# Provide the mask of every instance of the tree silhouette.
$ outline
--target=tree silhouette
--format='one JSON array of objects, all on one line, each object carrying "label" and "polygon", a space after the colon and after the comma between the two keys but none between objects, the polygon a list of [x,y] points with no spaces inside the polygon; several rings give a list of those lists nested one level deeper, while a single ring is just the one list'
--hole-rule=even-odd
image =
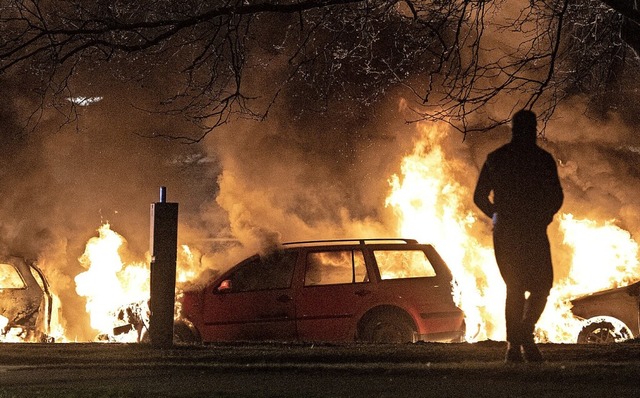
[{"label": "tree silhouette", "polygon": [[[415,120],[443,120],[463,132],[486,130],[507,122],[513,108],[534,108],[546,120],[552,115],[558,103],[570,95],[615,89],[621,75],[637,72],[638,57],[621,38],[629,22],[637,22],[638,12],[623,1],[580,1],[559,0],[520,2],[503,1],[349,0],[230,0],[220,1],[124,0],[5,0],[0,7],[0,73],[5,76],[25,75],[36,82],[34,90],[45,102],[54,104],[71,119],[78,102],[70,101],[98,68],[107,68],[113,80],[157,85],[158,102],[153,105],[139,105],[150,112],[177,114],[199,125],[201,133],[194,136],[171,136],[188,142],[199,141],[211,131],[235,117],[264,118],[281,95],[299,99],[297,106],[321,111],[335,101],[364,106],[374,103],[387,92],[400,86],[410,95]],[[508,107],[504,115],[493,115],[491,106]],[[157,84],[158,76],[169,76],[164,84]]]}]

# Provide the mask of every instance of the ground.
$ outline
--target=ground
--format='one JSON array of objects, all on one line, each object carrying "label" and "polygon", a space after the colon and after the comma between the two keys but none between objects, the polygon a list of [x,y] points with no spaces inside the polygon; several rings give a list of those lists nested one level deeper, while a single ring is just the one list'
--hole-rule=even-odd
[{"label": "ground", "polygon": [[606,345],[544,344],[540,346],[547,360],[544,364],[505,365],[502,361],[505,344],[501,342],[460,343],[450,344],[424,343],[389,345],[357,344],[269,343],[240,343],[199,346],[176,346],[170,349],[157,349],[145,344],[103,344],[99,343],[55,344],[0,344],[0,397],[309,397],[584,397],[640,397],[640,341]]}]

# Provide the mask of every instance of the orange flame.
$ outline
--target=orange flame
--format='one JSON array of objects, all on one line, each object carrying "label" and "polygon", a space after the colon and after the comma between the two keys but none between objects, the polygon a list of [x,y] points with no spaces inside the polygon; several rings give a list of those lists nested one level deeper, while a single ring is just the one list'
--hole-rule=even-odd
[{"label": "orange flame", "polygon": [[[140,337],[134,328],[115,335],[114,328],[126,325],[129,318],[127,311],[133,312],[144,326],[148,325],[148,302],[150,295],[150,284],[149,253],[146,253],[147,262],[124,262],[121,255],[126,242],[125,238],[111,229],[107,222],[98,229],[98,236],[93,237],[87,242],[84,253],[78,261],[88,270],[76,276],[76,292],[81,296],[86,298],[86,309],[90,316],[91,326],[103,336],[109,337],[104,341],[135,342]],[[176,280],[178,284],[193,280],[201,269],[200,258],[202,254],[186,245],[180,245],[178,251]]]},{"label": "orange flame", "polygon": [[588,219],[578,220],[571,214],[562,214],[560,218],[560,230],[564,236],[563,242],[572,254],[571,262],[568,276],[555,284],[550,294],[549,303],[538,324],[538,337],[542,340],[563,343],[573,343],[584,323],[572,315],[569,300],[576,297],[598,291],[626,285],[640,279],[640,262],[638,258],[639,245],[628,232],[615,225],[612,220],[601,223]]},{"label": "orange flame", "polygon": [[468,341],[487,339],[495,339],[505,332],[500,320],[504,311],[504,284],[495,265],[491,248],[484,246],[470,235],[471,226],[478,221],[473,213],[466,208],[461,198],[470,195],[469,191],[451,176],[460,171],[454,169],[460,165],[447,159],[441,144],[446,135],[446,131],[435,126],[431,127],[422,124],[421,135],[412,153],[404,158],[401,166],[402,178],[396,175],[392,176],[390,182],[392,190],[386,201],[387,206],[392,206],[399,220],[399,235],[413,237],[422,242],[433,244],[448,264],[457,283],[455,293],[457,303],[466,315]]},{"label": "orange flame", "polygon": [[[129,306],[133,303],[146,303],[149,297],[149,269],[147,263],[138,263],[124,264],[119,251],[125,242],[123,237],[111,229],[108,223],[101,226],[98,230],[99,236],[91,238],[86,245],[85,251],[79,261],[88,270],[76,276],[76,292],[87,300],[86,309],[90,316],[91,326],[102,333],[112,334],[113,328],[122,322],[118,317],[120,309]],[[138,335],[132,331],[118,336],[117,341],[126,342],[136,341]],[[144,315],[147,311],[142,311]]]},{"label": "orange flame", "polygon": [[[473,231],[485,230],[484,236],[490,233],[484,224],[479,223],[469,202],[472,192],[457,180],[468,174],[467,166],[448,156],[442,148],[448,131],[440,126],[421,124],[419,137],[412,153],[402,159],[401,176],[393,175],[390,180],[391,191],[385,203],[393,208],[398,218],[399,235],[416,238],[420,241],[433,244],[451,268],[457,285],[454,292],[457,304],[465,313],[467,325],[467,342],[486,339],[501,340],[505,339],[504,318],[505,287],[497,267],[491,246],[480,242]],[[550,295],[547,307],[538,325],[537,336],[539,341],[574,342],[583,323],[571,314],[569,300],[579,295],[621,285],[640,278],[640,267],[638,263],[638,243],[633,240],[628,232],[617,227],[611,222],[599,225],[589,220],[575,220],[571,214],[560,216],[560,228],[564,236],[564,244],[571,248],[572,256],[570,272],[567,278],[556,283]]]}]

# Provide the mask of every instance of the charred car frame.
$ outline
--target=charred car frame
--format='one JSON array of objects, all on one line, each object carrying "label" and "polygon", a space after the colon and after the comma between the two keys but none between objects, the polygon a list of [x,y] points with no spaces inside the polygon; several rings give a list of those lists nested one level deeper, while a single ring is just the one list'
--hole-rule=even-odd
[{"label": "charred car frame", "polygon": [[584,320],[584,325],[577,338],[577,343],[610,343],[640,337],[640,280],[630,285],[601,291],[577,298],[571,301],[573,305],[572,310],[574,315]]},{"label": "charred car frame", "polygon": [[13,335],[22,341],[43,342],[51,342],[50,331],[53,306],[53,300],[48,283],[42,271],[37,267],[36,263],[17,257],[0,258],[0,312],[2,325],[0,340],[5,339]]}]

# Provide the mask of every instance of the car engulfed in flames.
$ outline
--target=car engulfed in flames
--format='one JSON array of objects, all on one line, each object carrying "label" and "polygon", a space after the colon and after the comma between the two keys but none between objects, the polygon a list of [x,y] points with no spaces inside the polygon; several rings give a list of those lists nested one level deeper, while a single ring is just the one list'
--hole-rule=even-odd
[{"label": "car engulfed in flames", "polygon": [[49,288],[49,284],[43,273],[35,263],[18,257],[8,257],[0,259],[0,341],[52,342],[54,338],[50,336],[53,307],[53,296]]},{"label": "car engulfed in flames", "polygon": [[639,337],[640,333],[640,281],[627,286],[619,287],[596,292],[588,295],[582,296],[571,301],[573,314],[584,320],[584,325],[577,338],[577,343],[597,343],[597,344],[618,342]]}]

